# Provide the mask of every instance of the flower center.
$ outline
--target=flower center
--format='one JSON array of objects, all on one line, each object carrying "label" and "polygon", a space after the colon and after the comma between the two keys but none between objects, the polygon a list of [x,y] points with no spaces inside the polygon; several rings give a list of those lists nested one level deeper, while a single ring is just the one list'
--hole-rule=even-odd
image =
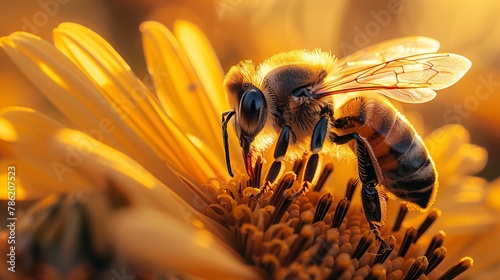
[{"label": "flower center", "polygon": [[217,196],[208,207],[208,215],[232,231],[239,241],[239,252],[249,264],[262,268],[274,279],[336,279],[340,277],[348,279],[356,277],[378,279],[389,277],[393,279],[418,279],[422,274],[430,278],[453,279],[472,265],[472,259],[464,258],[455,266],[446,271],[438,267],[446,255],[446,248],[442,247],[445,236],[443,231],[438,232],[427,245],[417,241],[439,216],[441,211],[435,210],[428,213],[426,219],[417,227],[403,228],[402,224],[409,209],[402,205],[391,227],[387,225],[381,228],[381,235],[385,237],[386,244],[377,241],[375,234],[371,229],[358,204],[350,205],[359,180],[353,179],[349,180],[344,196],[336,202],[334,196],[322,188],[333,169],[332,163],[324,164],[316,184],[300,183],[295,174],[299,174],[304,165],[303,160],[297,160],[290,171],[285,173],[274,183],[261,183],[262,163],[259,158],[254,169],[254,179],[242,178],[223,183]]}]

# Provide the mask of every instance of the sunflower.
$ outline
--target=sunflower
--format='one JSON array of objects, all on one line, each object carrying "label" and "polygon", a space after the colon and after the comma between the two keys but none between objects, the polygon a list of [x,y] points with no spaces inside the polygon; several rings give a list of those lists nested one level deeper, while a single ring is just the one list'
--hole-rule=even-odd
[{"label": "sunflower", "polygon": [[[85,27],[71,23],[64,23],[54,30],[54,45],[31,34],[20,32],[1,39],[1,46],[25,74],[68,119],[67,126],[55,121],[50,111],[42,113],[30,108],[7,108],[0,113],[0,155],[4,182],[9,167],[16,169],[16,200],[35,200],[39,201],[24,213],[14,212],[19,218],[16,225],[14,250],[6,245],[12,232],[7,229],[2,236],[2,276],[21,279],[141,279],[321,279],[325,278],[416,279],[452,279],[472,266],[472,258],[447,254],[447,234],[431,227],[436,220],[446,220],[436,208],[415,222],[405,218],[408,212],[405,206],[390,205],[387,224],[380,230],[390,248],[381,246],[365,219],[356,192],[357,181],[349,176],[355,174],[351,167],[326,158],[316,183],[304,194],[297,177],[304,163],[300,158],[273,184],[262,185],[261,175],[266,166],[265,158],[256,162],[254,179],[247,178],[241,159],[234,157],[235,178],[229,177],[225,168],[220,130],[220,112],[225,111],[225,100],[221,86],[223,74],[211,46],[197,27],[187,22],[177,21],[173,33],[157,22],[146,22],[141,25],[145,55],[150,75],[139,80],[126,63],[106,41]],[[230,147],[239,146],[236,138],[230,136]],[[14,263],[9,263],[11,250],[15,252]],[[1,197],[9,200],[11,196],[6,190]],[[447,189],[446,184],[441,184],[440,193]],[[453,263],[443,267],[442,259]],[[17,273],[8,272],[14,264]]]}]

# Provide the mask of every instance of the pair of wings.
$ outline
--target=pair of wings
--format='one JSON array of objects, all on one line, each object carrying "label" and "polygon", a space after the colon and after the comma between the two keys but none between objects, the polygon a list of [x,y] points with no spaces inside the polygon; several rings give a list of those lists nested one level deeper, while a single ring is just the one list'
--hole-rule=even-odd
[{"label": "pair of wings", "polygon": [[337,61],[340,75],[325,78],[323,82],[313,88],[314,98],[321,98],[336,94],[372,90],[396,100],[408,103],[422,103],[433,99],[436,95],[435,90],[446,88],[457,82],[470,68],[471,62],[466,58],[456,54],[448,53],[438,53],[439,42],[430,38],[416,36],[414,37],[404,37],[379,43],[360,50]]}]

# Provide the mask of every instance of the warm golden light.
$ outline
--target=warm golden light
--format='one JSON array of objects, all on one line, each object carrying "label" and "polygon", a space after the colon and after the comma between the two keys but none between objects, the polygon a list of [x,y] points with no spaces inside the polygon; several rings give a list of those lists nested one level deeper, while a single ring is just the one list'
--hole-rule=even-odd
[{"label": "warm golden light", "polygon": [[[10,182],[8,166],[16,166],[16,274],[11,274],[7,260],[10,229],[0,226],[0,278],[26,279],[196,278],[211,279],[335,279],[339,278],[416,279],[461,278],[488,279],[499,273],[499,256],[491,248],[500,233],[499,215],[498,140],[496,105],[500,70],[497,64],[500,34],[494,0],[478,3],[458,3],[447,0],[437,3],[400,0],[352,2],[319,0],[315,3],[282,0],[268,1],[169,1],[34,1],[31,6],[9,3],[0,12],[4,23],[0,28],[0,82],[4,89],[0,102],[0,123],[0,182]],[[322,93],[379,85],[400,113],[400,118],[423,137],[415,137],[426,146],[439,176],[439,191],[432,206],[424,215],[397,201],[400,193],[384,195],[380,186],[376,188],[379,200],[368,200],[387,210],[375,227],[366,221],[379,221],[362,203],[367,200],[366,189],[359,180],[358,155],[349,144],[335,145],[328,136],[323,147],[311,146],[311,139],[322,140],[319,133],[290,131],[302,144],[290,143],[288,152],[297,151],[294,160],[275,151],[280,134],[279,125],[268,125],[255,137],[252,158],[242,157],[237,125],[242,119],[240,115],[228,122],[228,150],[234,178],[227,173],[220,112],[239,109],[240,94],[228,99],[223,77],[240,60],[256,61],[243,66],[246,80],[265,89],[271,74],[292,61],[279,53],[312,53],[319,48],[325,52],[325,57],[312,55],[301,62],[332,68],[323,85],[319,82],[307,85]],[[392,87],[413,84],[416,80],[439,91],[407,89],[391,93]],[[266,182],[266,175],[276,158],[284,160],[273,183]],[[314,174],[304,171],[313,152],[319,154]],[[339,107],[350,100],[348,93],[330,96]],[[393,38],[401,38],[382,48],[359,50]],[[13,200],[6,187],[0,191],[2,202]],[[391,62],[403,53],[422,57]],[[336,107],[332,113],[336,120],[346,113]],[[400,104],[392,99],[417,102],[421,104]],[[298,100],[307,92],[293,89]],[[10,215],[2,209],[0,217]],[[439,49],[447,53],[433,54]]]}]

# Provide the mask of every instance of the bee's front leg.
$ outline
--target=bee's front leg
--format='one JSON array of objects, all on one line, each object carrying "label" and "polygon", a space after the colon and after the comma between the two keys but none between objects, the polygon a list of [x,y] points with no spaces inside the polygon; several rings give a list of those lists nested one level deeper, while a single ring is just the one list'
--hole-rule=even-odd
[{"label": "bee's front leg", "polygon": [[231,177],[235,177],[231,167],[230,157],[229,150],[229,143],[228,139],[227,126],[230,119],[235,115],[235,111],[230,110],[232,111],[227,111],[222,113],[222,132],[225,155],[226,164],[228,172]]},{"label": "bee's front leg", "polygon": [[289,141],[291,133],[291,127],[288,125],[284,125],[282,130],[279,136],[274,152],[274,161],[269,170],[266,177],[266,182],[274,182],[278,176],[282,168],[282,164],[281,162],[286,154],[287,149],[289,145]]}]

